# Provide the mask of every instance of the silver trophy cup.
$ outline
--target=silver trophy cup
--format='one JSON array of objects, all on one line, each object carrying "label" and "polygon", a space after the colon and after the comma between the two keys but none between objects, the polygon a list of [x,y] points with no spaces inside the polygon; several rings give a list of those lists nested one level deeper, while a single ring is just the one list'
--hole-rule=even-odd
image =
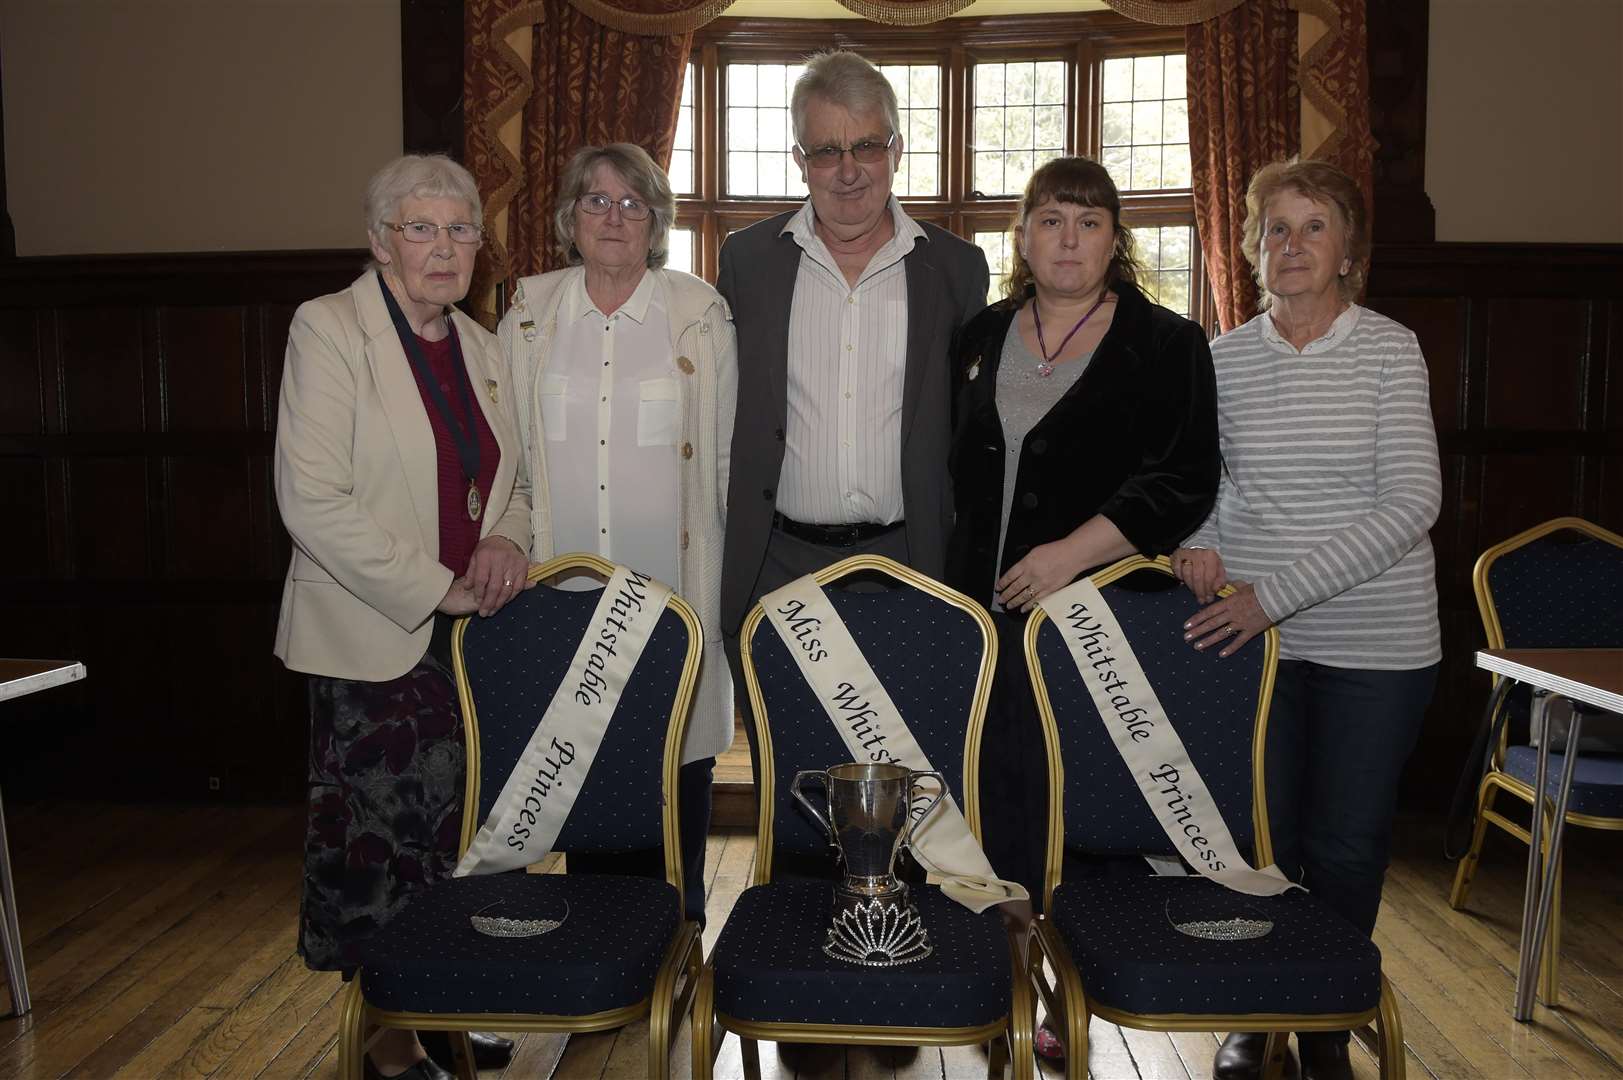
[{"label": "silver trophy cup", "polygon": [[[846,874],[835,888],[833,920],[824,950],[831,957],[870,966],[894,966],[926,957],[933,951],[905,883],[895,876],[895,858],[916,828],[938,804],[946,790],[944,778],[935,771],[914,771],[897,765],[850,763],[823,770],[798,771],[791,784],[791,792],[824,828],[839,851]],[[822,810],[801,792],[802,782],[809,778],[823,782],[827,806]],[[934,795],[919,790],[918,781],[928,776],[940,786]]]}]

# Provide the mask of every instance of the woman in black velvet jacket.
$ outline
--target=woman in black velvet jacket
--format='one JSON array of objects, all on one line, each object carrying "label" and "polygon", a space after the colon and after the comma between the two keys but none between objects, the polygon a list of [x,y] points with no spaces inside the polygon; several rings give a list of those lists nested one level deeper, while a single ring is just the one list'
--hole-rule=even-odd
[{"label": "woman in black velvet jacket", "polygon": [[1119,221],[1119,196],[1103,166],[1075,156],[1046,163],[1029,182],[1013,232],[1015,254],[1005,298],[969,322],[960,338],[951,465],[957,516],[948,554],[947,582],[990,607],[999,629],[1000,653],[983,751],[982,804],[997,810],[984,816],[988,856],[1001,876],[1019,880],[1040,897],[1046,788],[1041,737],[1022,652],[1023,616],[1042,598],[1090,571],[1135,552],[1169,553],[1202,522],[1213,504],[1220,474],[1213,365],[1201,327],[1151,302],[1138,288],[1130,233]]}]

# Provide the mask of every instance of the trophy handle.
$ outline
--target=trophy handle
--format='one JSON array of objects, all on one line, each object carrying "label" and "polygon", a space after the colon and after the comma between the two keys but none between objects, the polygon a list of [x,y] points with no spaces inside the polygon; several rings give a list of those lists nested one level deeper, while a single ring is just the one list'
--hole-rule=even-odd
[{"label": "trophy handle", "polygon": [[[927,771],[912,771],[909,776],[909,811],[907,823],[900,841],[900,845],[909,845],[918,825],[926,819],[948,791],[945,779],[939,772],[932,770]],[[911,812],[912,792],[919,778],[932,777],[938,781],[940,790],[922,813],[916,817]]]},{"label": "trophy handle", "polygon": [[809,777],[821,780],[826,793],[829,782],[827,770],[801,770],[796,773],[790,784],[791,794],[811,813],[813,817],[823,828],[830,842],[836,843],[835,834],[829,818],[801,793],[802,780]]}]

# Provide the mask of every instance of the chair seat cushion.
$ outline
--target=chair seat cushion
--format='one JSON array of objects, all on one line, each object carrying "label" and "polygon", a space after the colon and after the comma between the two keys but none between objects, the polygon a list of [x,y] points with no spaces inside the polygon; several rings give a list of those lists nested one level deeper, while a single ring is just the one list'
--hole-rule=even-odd
[{"label": "chair seat cushion", "polygon": [[[1373,943],[1315,896],[1295,889],[1277,897],[1251,897],[1198,877],[1101,875],[1058,886],[1049,918],[1068,944],[1088,995],[1102,1005],[1138,1014],[1264,1014],[1317,1015],[1362,1012],[1377,1006],[1380,994],[1380,953]],[[1208,919],[1223,913],[1272,919],[1274,929],[1257,939],[1217,942],[1190,936],[1174,927],[1172,917],[1187,918],[1186,912]]]},{"label": "chair seat cushion", "polygon": [[[363,995],[371,1005],[385,1010],[436,1013],[532,1013],[579,1016],[631,1005],[650,995],[660,963],[681,920],[677,889],[660,879],[611,875],[510,873],[447,879],[424,890],[368,942],[362,964]],[[567,915],[559,929],[530,938],[493,937],[474,931],[469,917],[477,913],[519,919],[560,917],[567,903]]]},{"label": "chair seat cushion", "polygon": [[[1623,817],[1623,754],[1580,754],[1575,765],[1573,782],[1569,799],[1569,811],[1596,816]],[[1529,746],[1507,747],[1503,771],[1532,787],[1536,778],[1537,749]],[[1553,752],[1549,755],[1546,780],[1546,791],[1549,798],[1554,799],[1558,790],[1564,755]]]},{"label": "chair seat cushion", "polygon": [[756,1022],[925,1027],[968,1027],[994,1022],[1008,1013],[1011,999],[1011,967],[1006,934],[996,908],[977,915],[928,886],[913,886],[912,893],[934,950],[928,957],[892,968],[867,967],[827,957],[822,950],[832,916],[833,886],[828,881],[786,880],[750,888],[737,900],[712,952],[717,1010],[731,1017]]}]

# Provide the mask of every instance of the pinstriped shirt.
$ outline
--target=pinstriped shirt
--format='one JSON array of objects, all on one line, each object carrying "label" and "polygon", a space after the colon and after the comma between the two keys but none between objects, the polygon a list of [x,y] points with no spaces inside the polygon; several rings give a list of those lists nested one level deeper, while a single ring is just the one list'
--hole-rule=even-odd
[{"label": "pinstriped shirt", "polygon": [[925,234],[892,197],[889,204],[896,235],[877,251],[853,288],[814,229],[814,211],[809,198],[784,229],[802,249],[791,306],[787,362],[787,415],[784,458],[776,500],[777,509],[791,519],[817,524],[892,523],[903,519],[900,446],[908,319],[906,273],[902,260]]},{"label": "pinstriped shirt", "polygon": [[1409,669],[1427,666],[1441,658],[1433,554],[1427,533],[1440,508],[1440,475],[1426,366],[1413,332],[1376,312],[1355,305],[1338,317],[1327,333],[1297,353],[1265,313],[1212,342],[1224,473],[1215,509],[1187,545],[1217,549],[1231,580],[1252,582],[1263,611],[1280,626],[1282,657],[1353,668]]}]

